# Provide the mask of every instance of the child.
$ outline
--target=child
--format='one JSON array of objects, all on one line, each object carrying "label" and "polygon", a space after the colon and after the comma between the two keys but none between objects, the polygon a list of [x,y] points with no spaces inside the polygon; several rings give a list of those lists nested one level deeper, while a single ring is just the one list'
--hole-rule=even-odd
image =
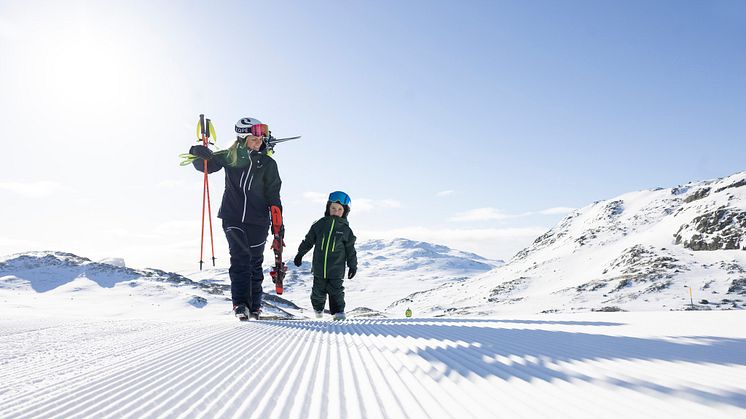
[{"label": "child", "polygon": [[354,247],[356,238],[349,226],[347,219],[350,209],[351,198],[345,193],[340,191],[330,193],[326,207],[325,216],[313,224],[305,238],[299,246],[294,262],[295,266],[301,266],[303,256],[315,245],[312,264],[312,271],[314,276],[311,300],[317,318],[321,318],[328,293],[330,312],[335,320],[345,320],[344,310],[345,306],[343,281],[345,272],[345,262],[349,268],[348,279],[352,279],[356,275],[357,265],[356,251]]}]

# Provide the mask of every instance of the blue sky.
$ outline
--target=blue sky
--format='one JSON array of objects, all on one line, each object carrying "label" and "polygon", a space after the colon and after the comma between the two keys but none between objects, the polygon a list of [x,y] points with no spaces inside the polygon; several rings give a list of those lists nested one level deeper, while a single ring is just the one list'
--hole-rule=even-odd
[{"label": "blue sky", "polygon": [[[404,237],[435,242],[505,260],[573,209],[626,192],[719,177],[744,170],[746,106],[746,3],[735,1],[566,1],[456,1],[181,2],[7,1],[0,4],[1,94],[0,121],[7,137],[4,170],[0,180],[2,229],[0,254],[41,248],[70,251],[93,258],[122,256],[132,265],[184,270],[195,264],[199,241],[201,178],[191,169],[179,167],[177,155],[191,146],[198,113],[204,113],[215,122],[219,145],[229,146],[233,122],[246,115],[268,123],[276,136],[303,135],[302,140],[277,146],[291,255],[312,221],[323,212],[323,196],[332,190],[343,189],[353,197],[352,227],[361,238]],[[228,262],[223,233],[216,228],[216,254]],[[219,203],[223,175],[211,176],[214,205]]]}]

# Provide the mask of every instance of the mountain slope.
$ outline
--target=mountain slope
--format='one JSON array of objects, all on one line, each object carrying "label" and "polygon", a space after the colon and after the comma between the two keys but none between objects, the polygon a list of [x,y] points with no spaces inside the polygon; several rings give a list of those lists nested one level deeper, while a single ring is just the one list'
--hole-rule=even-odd
[{"label": "mountain slope", "polygon": [[587,310],[659,310],[696,308],[703,309],[743,308],[746,289],[746,172],[713,181],[693,182],[683,186],[628,193],[612,199],[597,202],[576,211],[515,256],[508,264],[472,279],[468,284],[447,284],[436,289],[409,297],[397,306],[412,305],[421,311],[435,315],[516,312],[545,312]]},{"label": "mountain slope", "polygon": [[[12,298],[14,302],[30,309],[46,305],[54,306],[57,312],[74,311],[77,305],[90,304],[93,310],[105,312],[111,316],[134,315],[147,310],[156,310],[170,317],[176,313],[187,316],[211,314],[224,315],[230,312],[230,281],[227,269],[209,269],[184,275],[153,269],[134,269],[125,267],[122,259],[97,262],[70,253],[45,251],[10,255],[0,259],[0,302]],[[364,241],[357,246],[359,263],[358,275],[354,279],[345,281],[347,306],[346,310],[352,316],[381,317],[389,304],[413,292],[429,289],[445,283],[462,281],[477,274],[488,271],[503,262],[489,260],[476,255],[433,244],[402,239]],[[286,292],[281,297],[274,294],[267,271],[265,277],[264,316],[284,318],[303,317],[311,310],[309,298],[312,282],[311,263],[307,260],[300,268],[290,265],[286,282]]]},{"label": "mountain slope", "polygon": [[[98,262],[69,253],[48,251],[9,255],[0,260],[0,301],[28,310],[42,310],[53,309],[57,316],[76,312],[82,307],[95,311],[97,315],[114,316],[139,316],[146,312],[156,312],[168,317],[179,316],[203,316],[207,313],[221,315],[230,313],[230,287],[224,284],[197,282],[178,274],[154,269],[135,269],[124,267],[120,259],[113,264]],[[265,312],[276,317],[292,317],[300,314],[299,308],[290,302],[276,296],[269,296],[265,301]]]}]

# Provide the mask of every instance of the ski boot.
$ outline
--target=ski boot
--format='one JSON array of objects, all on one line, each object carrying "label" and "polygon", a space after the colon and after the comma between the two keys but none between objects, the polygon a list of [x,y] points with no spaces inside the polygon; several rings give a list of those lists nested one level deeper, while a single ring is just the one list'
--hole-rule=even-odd
[{"label": "ski boot", "polygon": [[245,305],[246,304],[237,304],[239,305],[234,305],[233,310],[234,314],[240,321],[244,321],[248,320],[249,316],[248,310]]},{"label": "ski boot", "polygon": [[341,321],[346,319],[345,313],[343,312],[337,312],[339,313],[335,313],[333,317],[333,320],[337,321]]},{"label": "ski boot", "polygon": [[255,320],[259,320],[260,318],[260,312],[262,311],[251,311],[249,314],[249,319]]}]

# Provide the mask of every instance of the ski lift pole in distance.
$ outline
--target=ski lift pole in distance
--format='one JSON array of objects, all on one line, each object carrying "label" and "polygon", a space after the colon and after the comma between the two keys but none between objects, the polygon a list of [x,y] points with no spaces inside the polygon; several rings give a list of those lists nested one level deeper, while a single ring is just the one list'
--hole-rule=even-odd
[{"label": "ski lift pole in distance", "polygon": [[[207,204],[208,216],[208,220],[210,232],[212,263],[215,267],[214,242],[212,225],[211,208],[208,175],[208,163],[205,158],[204,165],[202,212],[201,237],[200,248],[200,258],[199,262],[201,271],[204,262],[203,259],[204,235],[205,204]],[[209,139],[212,134],[214,140],[216,136],[210,119],[205,119],[204,114],[200,114],[197,129],[197,139],[207,148],[210,143]]]}]

